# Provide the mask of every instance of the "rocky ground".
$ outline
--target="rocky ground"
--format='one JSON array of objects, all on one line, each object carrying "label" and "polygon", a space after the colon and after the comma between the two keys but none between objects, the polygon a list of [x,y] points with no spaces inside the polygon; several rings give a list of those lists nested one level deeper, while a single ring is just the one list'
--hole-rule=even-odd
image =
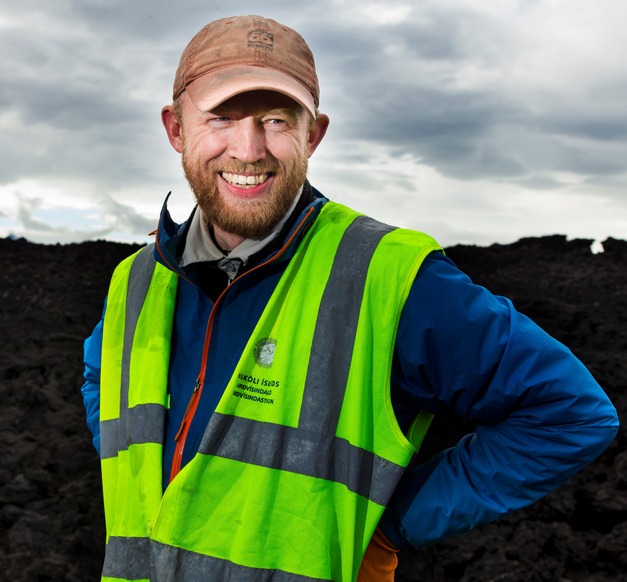
[{"label": "rocky ground", "polygon": [[[55,581],[81,582],[99,579],[104,539],[98,462],[85,425],[80,393],[82,366],[82,342],[99,318],[109,276],[115,264],[136,248],[128,245],[100,242],[61,246],[35,245],[22,240],[0,239],[0,570],[0,579],[16,582]],[[402,554],[397,581],[429,582],[618,581],[627,579],[627,454],[625,450],[627,407],[627,242],[610,239],[604,242],[605,253],[592,255],[587,240],[566,241],[562,236],[524,239],[514,244],[487,247],[456,246],[446,252],[478,283],[511,298],[517,307],[566,344],[583,360],[607,391],[619,411],[624,426],[616,440],[600,458],[556,492],[531,507],[493,524],[418,552]],[[445,446],[435,429],[430,435],[432,449]],[[468,427],[456,426],[460,434]]]}]

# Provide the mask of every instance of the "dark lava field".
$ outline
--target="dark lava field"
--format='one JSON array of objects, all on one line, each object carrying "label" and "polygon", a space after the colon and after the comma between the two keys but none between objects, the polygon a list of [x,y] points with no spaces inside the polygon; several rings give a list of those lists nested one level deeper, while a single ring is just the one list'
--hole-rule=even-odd
[{"label": "dark lava field", "polygon": [[[98,460],[85,424],[80,389],[82,382],[82,342],[99,320],[110,274],[117,263],[138,247],[108,242],[92,242],[68,245],[40,245],[21,240],[0,239],[0,579],[15,582],[60,581],[83,582],[99,579],[104,547],[104,529]],[[477,283],[511,299],[518,308],[573,350],[600,382],[618,409],[622,425],[618,436],[606,452],[558,490],[527,509],[469,533],[416,552],[402,552],[396,579],[401,582],[521,582],[525,581],[592,582],[627,580],[627,269],[627,242],[613,239],[603,241],[604,253],[591,254],[589,240],[571,240],[559,235],[524,239],[509,245],[450,247],[446,253]],[[438,419],[425,444],[433,452],[451,444],[451,432],[458,436],[471,429],[449,419]]]}]

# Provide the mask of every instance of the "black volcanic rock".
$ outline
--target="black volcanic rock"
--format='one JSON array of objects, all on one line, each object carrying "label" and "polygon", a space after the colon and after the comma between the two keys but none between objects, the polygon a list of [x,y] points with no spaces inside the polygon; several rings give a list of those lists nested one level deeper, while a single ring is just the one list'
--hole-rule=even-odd
[{"label": "black volcanic rock", "polygon": [[[104,542],[99,465],[85,422],[80,392],[82,381],[82,343],[99,319],[111,272],[117,263],[140,247],[107,242],[92,242],[70,245],[36,245],[23,240],[0,239],[0,403],[0,578],[15,581],[83,581],[99,579]],[[401,553],[397,581],[431,582],[614,581],[627,579],[627,471],[626,430],[623,426],[616,440],[601,457],[544,500],[495,523],[420,551]],[[476,282],[512,299],[514,305],[571,348],[581,358],[611,397],[624,423],[627,413],[627,242],[610,238],[603,243],[605,253],[591,254],[589,240],[571,240],[558,235],[487,247],[457,246],[447,249],[447,254]],[[436,451],[455,442],[441,437],[437,422],[428,437],[427,450]],[[447,431],[459,436],[470,429],[462,423],[446,418]]]}]

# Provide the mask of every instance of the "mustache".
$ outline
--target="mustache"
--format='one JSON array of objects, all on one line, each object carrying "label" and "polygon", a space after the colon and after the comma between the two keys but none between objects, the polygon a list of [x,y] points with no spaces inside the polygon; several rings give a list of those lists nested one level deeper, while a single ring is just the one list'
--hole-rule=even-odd
[{"label": "mustache", "polygon": [[272,174],[276,173],[278,169],[276,165],[268,162],[262,163],[247,164],[233,160],[232,162],[228,163],[223,162],[211,164],[211,169],[217,172],[224,172],[234,174]]}]

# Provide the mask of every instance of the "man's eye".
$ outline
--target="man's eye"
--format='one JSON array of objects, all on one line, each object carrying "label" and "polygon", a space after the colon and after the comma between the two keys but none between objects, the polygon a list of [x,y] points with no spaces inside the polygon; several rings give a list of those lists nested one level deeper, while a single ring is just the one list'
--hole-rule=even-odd
[{"label": "man's eye", "polygon": [[288,122],[284,119],[276,118],[271,118],[263,121],[265,125],[276,126],[280,126],[285,124]]}]

